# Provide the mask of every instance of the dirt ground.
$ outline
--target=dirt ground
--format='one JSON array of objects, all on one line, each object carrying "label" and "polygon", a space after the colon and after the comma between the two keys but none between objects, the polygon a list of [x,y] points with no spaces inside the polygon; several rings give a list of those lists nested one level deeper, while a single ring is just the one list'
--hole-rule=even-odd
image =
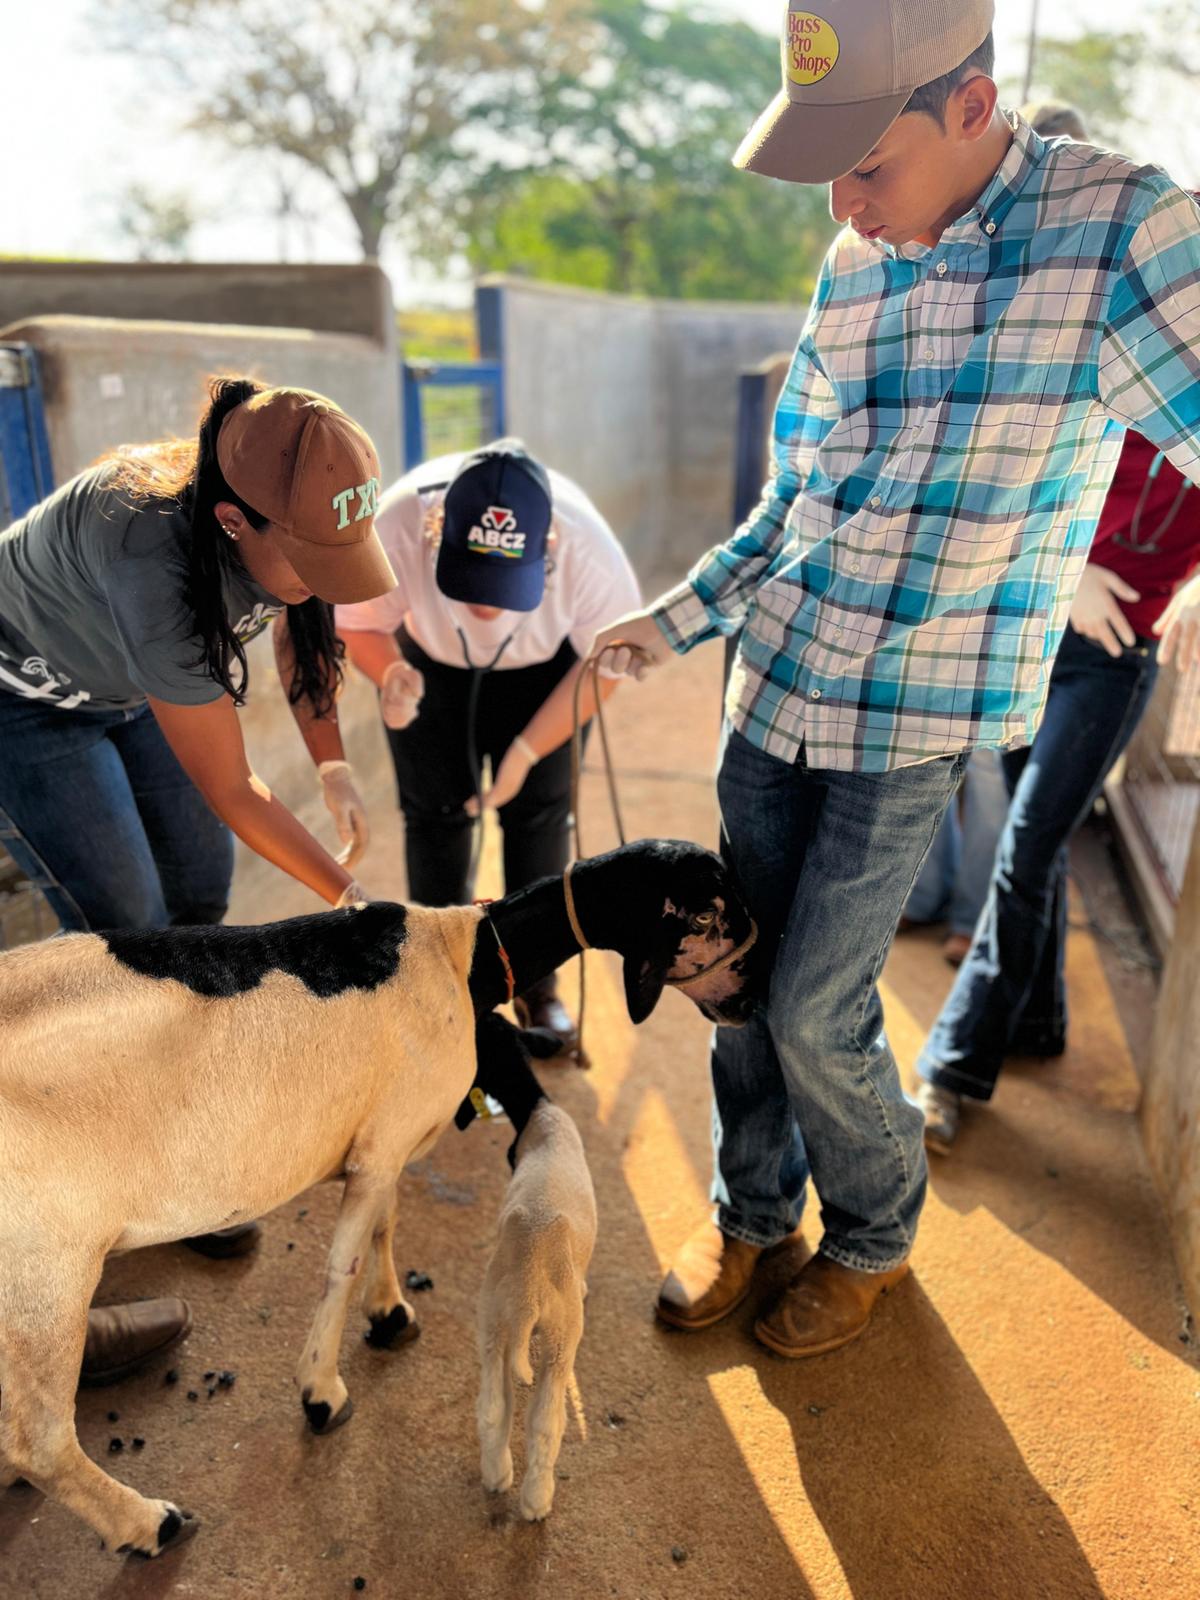
[{"label": "dirt ground", "polygon": [[[325,1440],[307,1434],[290,1377],[320,1283],[340,1189],[326,1184],[268,1216],[258,1258],[220,1265],[168,1246],[111,1261],[102,1298],[185,1293],[196,1322],[186,1346],[146,1375],[78,1400],[83,1446],[138,1489],[175,1499],[204,1519],[198,1539],[160,1562],[132,1566],[100,1551],[89,1529],[27,1488],[0,1497],[0,1591],[4,1596],[336,1600],[365,1577],[366,1594],[415,1600],[509,1597],[753,1600],[1189,1600],[1200,1592],[1200,1384],[1162,1215],[1148,1179],[1133,1115],[1138,1089],[1128,1041],[1144,1040],[1147,979],[1135,958],[1104,972],[1114,947],[1079,930],[1071,944],[1072,1044],[1063,1062],[1009,1070],[993,1104],[971,1116],[953,1158],[935,1163],[913,1273],[856,1345],[808,1363],[779,1362],[750,1339],[754,1303],[704,1336],[672,1334],[655,1325],[651,1309],[664,1264],[705,1209],[709,1164],[705,1023],[681,996],[670,993],[640,1031],[629,1026],[609,957],[589,957],[590,1073],[551,1068],[543,1077],[581,1127],[598,1190],[600,1233],[555,1508],[545,1525],[522,1524],[509,1497],[488,1498],[479,1486],[474,1425],[474,1302],[507,1172],[502,1124],[453,1133],[403,1178],[397,1264],[430,1273],[434,1288],[416,1298],[424,1336],[395,1354],[375,1353],[349,1328],[342,1369],[357,1408],[350,1425]],[[719,653],[711,648],[620,694],[612,718],[631,833],[712,838]],[[933,935],[899,940],[885,974],[888,1027],[906,1075],[950,978]],[[378,840],[362,874],[375,894],[401,893],[397,830],[378,741],[351,752],[370,780]],[[243,862],[233,917],[247,922],[312,908],[306,894]],[[589,852],[611,841],[598,779],[589,778],[585,817]],[[229,1368],[237,1383],[208,1399],[204,1374]],[[804,1225],[810,1247],[820,1236],[815,1200]],[[1091,845],[1090,877],[1109,870]]]}]

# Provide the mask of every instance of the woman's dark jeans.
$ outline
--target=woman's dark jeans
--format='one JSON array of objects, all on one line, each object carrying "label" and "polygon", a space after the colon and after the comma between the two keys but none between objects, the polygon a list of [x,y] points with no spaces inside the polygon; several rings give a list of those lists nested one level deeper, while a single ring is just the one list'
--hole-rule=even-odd
[{"label": "woman's dark jeans", "polygon": [[226,912],[233,870],[233,839],[177,761],[148,706],[116,711],[65,710],[0,690],[0,843],[44,896],[66,931],[219,923]]},{"label": "woman's dark jeans", "polygon": [[1054,1055],[1064,1049],[1067,1021],[1064,975],[1067,905],[1067,848],[1070,837],[1090,811],[1111,768],[1133,734],[1153,690],[1157,673],[1156,642],[1143,638],[1117,658],[1068,627],[1052,672],[1046,711],[1033,745],[1004,756],[1005,776],[1013,801],[1000,839],[988,897],[969,950],[917,1064],[922,1077],[946,1089],[985,1100],[991,1097],[1005,1054]]}]

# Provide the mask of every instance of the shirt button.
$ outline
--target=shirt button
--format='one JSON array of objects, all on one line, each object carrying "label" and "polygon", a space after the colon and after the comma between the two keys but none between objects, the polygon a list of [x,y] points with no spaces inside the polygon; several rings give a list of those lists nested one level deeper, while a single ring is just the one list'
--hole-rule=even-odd
[{"label": "shirt button", "polygon": [[850,569],[851,573],[857,574],[860,570],[861,563],[859,561],[855,561],[851,564]]},{"label": "shirt button", "polygon": [[995,234],[996,229],[996,225],[994,221],[990,221],[985,224],[984,231],[989,235]]},{"label": "shirt button", "polygon": [[876,495],[870,499],[870,506],[873,508],[877,508],[881,506],[882,500],[879,495]]},{"label": "shirt button", "polygon": [[810,699],[817,702],[821,697],[821,691],[818,689],[813,689],[810,693]]},{"label": "shirt button", "polygon": [[938,262],[936,269],[939,276],[944,276],[949,268],[947,264],[944,260]]},{"label": "shirt button", "polygon": [[935,350],[931,347],[926,347],[922,353],[924,361],[933,361],[935,357]]}]

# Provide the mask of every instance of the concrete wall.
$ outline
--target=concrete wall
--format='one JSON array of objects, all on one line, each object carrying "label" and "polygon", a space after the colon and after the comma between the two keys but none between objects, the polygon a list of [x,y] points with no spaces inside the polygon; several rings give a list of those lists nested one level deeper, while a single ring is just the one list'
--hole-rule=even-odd
[{"label": "concrete wall", "polygon": [[196,322],[304,329],[360,335],[395,353],[395,327],[389,279],[376,265],[182,264],[81,262],[74,263],[17,262],[0,263],[0,325],[41,315],[62,314],[135,320]]},{"label": "concrete wall", "polygon": [[509,431],[524,437],[532,451],[578,480],[613,524],[643,577],[678,571],[730,531],[739,372],[796,343],[806,307],[638,300],[509,279],[489,279],[486,286],[501,288],[501,334]]},{"label": "concrete wall", "polygon": [[39,351],[55,479],[60,483],[116,444],[150,440],[171,433],[192,435],[205,400],[204,378],[209,373],[236,371],[276,384],[291,384],[324,392],[360,421],[376,442],[386,483],[400,471],[400,424],[397,368],[393,348],[362,336],[291,329],[50,315],[15,322],[0,331],[0,339],[27,342]]},{"label": "concrete wall", "polygon": [[1142,1111],[1142,1129],[1151,1165],[1166,1207],[1188,1302],[1194,1315],[1200,1319],[1200,1042],[1200,827],[1194,830],[1184,885],[1175,916],[1174,934],[1160,989],[1149,1066],[1145,1078]]}]

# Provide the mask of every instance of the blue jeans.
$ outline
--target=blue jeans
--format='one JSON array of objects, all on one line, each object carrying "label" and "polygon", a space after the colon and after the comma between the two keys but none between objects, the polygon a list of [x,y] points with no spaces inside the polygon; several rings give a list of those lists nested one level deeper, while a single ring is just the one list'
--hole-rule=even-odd
[{"label": "blue jeans", "polygon": [[996,847],[1008,813],[1009,795],[999,750],[978,748],[970,754],[958,802],[948,807],[929,855],[904,908],[906,916],[916,923],[946,922],[951,933],[972,934],[988,895]]},{"label": "blue jeans", "polygon": [[767,1000],[743,1029],[717,1028],[712,1058],[715,1171],[713,1192],[722,1231],[758,1246],[771,1245],[797,1226],[810,1171],[823,1208],[823,1253],[847,1267],[883,1272],[906,1257],[912,1245],[927,1183],[920,1113],[906,1100],[886,1037],[877,983],[903,906],[961,776],[965,757],[949,757],[880,774],[812,770],[765,755],[737,732],[729,732],[717,780],[725,848],[759,928],[764,957],[774,963]]},{"label": "blue jeans", "polygon": [[43,895],[67,931],[220,922],[226,911],[233,868],[233,839],[178,763],[148,706],[119,711],[67,711],[0,691],[0,842]]},{"label": "blue jeans", "polygon": [[1013,800],[996,855],[988,899],[972,943],[917,1064],[922,1077],[942,1087],[983,1100],[990,1099],[1006,1053],[1053,1055],[1064,1049],[1067,1021],[1064,975],[1067,904],[1067,848],[1070,837],[1090,811],[1108,773],[1132,735],[1153,690],[1157,673],[1156,644],[1144,639],[1117,658],[1068,627],[1052,673],[1045,715],[1032,747],[1005,754],[1003,768]]}]

